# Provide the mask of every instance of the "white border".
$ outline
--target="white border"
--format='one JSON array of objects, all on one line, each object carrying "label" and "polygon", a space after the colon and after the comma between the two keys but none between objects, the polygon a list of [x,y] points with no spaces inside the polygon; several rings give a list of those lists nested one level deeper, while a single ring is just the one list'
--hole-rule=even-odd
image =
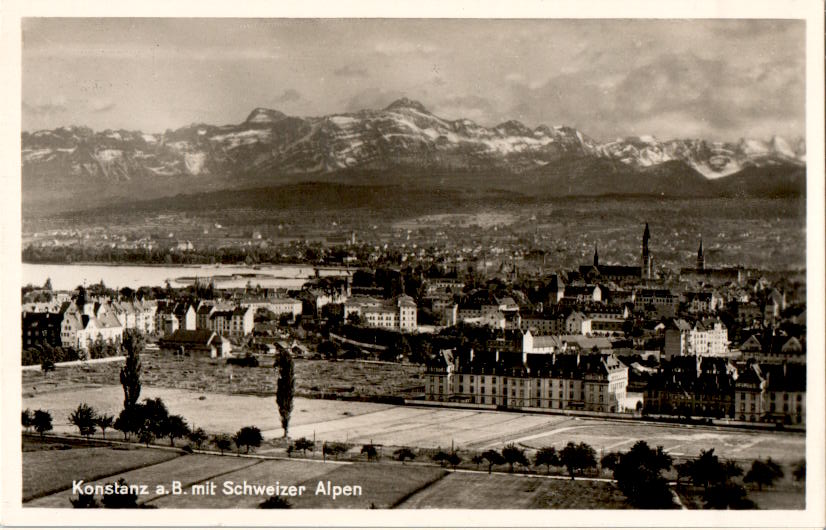
[{"label": "white border", "polygon": [[[401,3],[376,0],[352,1],[305,1],[277,5],[261,0],[239,2],[143,0],[129,3],[100,0],[82,1],[0,0],[0,51],[5,82],[0,92],[0,179],[3,205],[0,240],[3,256],[0,266],[2,343],[0,369],[2,414],[0,476],[0,525],[104,526],[117,525],[219,525],[350,526],[420,526],[424,527],[465,526],[551,526],[696,527],[700,526],[775,527],[824,527],[824,474],[824,335],[817,324],[826,322],[824,315],[824,121],[824,8],[822,0],[753,1],[654,1],[566,0],[556,1],[528,0],[504,2],[492,0],[407,0]],[[807,19],[807,149],[808,171],[807,206],[808,366],[807,397],[808,418],[806,511],[715,512],[711,511],[650,512],[601,510],[552,511],[514,510],[424,510],[390,511],[345,510],[277,511],[239,510],[146,510],[127,514],[122,511],[21,509],[20,437],[19,414],[21,409],[19,292],[20,286],[20,126],[21,122],[20,49],[20,18],[25,16],[244,17],[546,18],[790,18]]]}]

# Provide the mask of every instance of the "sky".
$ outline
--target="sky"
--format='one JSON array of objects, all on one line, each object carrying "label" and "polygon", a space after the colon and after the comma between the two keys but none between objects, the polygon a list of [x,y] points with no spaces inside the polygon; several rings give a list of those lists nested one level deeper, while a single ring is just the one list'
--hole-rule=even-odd
[{"label": "sky", "polygon": [[805,136],[805,22],[797,20],[731,20],[395,19],[207,19],[29,18],[22,21],[22,129],[31,131],[73,125],[158,132],[195,123],[224,124],[241,123],[254,107],[269,107],[294,116],[316,116],[384,107],[402,95],[420,101],[434,114],[449,119],[467,118],[489,127],[513,118],[531,126],[569,125],[602,142],[625,136],[653,135],[661,139],[698,137],[732,142],[740,138],[801,137]]}]

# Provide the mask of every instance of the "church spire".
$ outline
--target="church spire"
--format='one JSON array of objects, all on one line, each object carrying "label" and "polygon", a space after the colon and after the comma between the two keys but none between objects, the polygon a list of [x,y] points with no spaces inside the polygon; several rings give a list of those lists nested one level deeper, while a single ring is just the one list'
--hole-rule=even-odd
[{"label": "church spire", "polygon": [[697,255],[696,268],[698,270],[704,270],[704,256],[702,236],[701,237]]},{"label": "church spire", "polygon": [[599,267],[599,263],[598,248],[597,244],[595,242],[594,249],[593,266],[598,268]]},{"label": "church spire", "polygon": [[650,232],[648,223],[646,221],[642,242],[641,271],[641,275],[642,279],[650,279],[652,274],[652,259],[650,253],[648,244],[650,239]]}]

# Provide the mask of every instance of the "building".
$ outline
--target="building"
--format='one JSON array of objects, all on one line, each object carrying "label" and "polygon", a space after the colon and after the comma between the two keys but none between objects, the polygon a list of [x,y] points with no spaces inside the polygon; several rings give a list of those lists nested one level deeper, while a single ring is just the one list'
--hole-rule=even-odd
[{"label": "building", "polygon": [[229,356],[231,352],[231,346],[228,340],[222,338],[212,331],[206,330],[181,330],[179,329],[170,335],[166,336],[159,340],[158,344],[162,353],[175,354],[173,355],[201,356],[213,358],[220,358]]},{"label": "building", "polygon": [[417,307],[411,296],[401,295],[394,299],[388,300],[362,296],[353,296],[344,303],[344,318],[346,322],[352,314],[359,315],[363,323],[368,326],[409,332],[417,330]]},{"label": "building", "polygon": [[282,298],[245,299],[240,302],[241,307],[251,307],[255,310],[261,309],[265,309],[273,313],[278,316],[285,314],[289,314],[294,317],[302,314],[303,305],[301,301],[293,298],[284,297]]},{"label": "building", "polygon": [[255,310],[251,307],[242,307],[238,306],[233,310],[230,319],[230,327],[229,334],[235,338],[241,338],[252,333],[254,326],[254,318]]},{"label": "building", "polygon": [[724,303],[723,299],[715,291],[705,291],[695,292],[687,291],[682,294],[689,313],[712,313],[723,307]]},{"label": "building", "polygon": [[644,402],[644,412],[651,414],[660,414],[686,416],[696,416],[720,418],[735,418],[734,386],[737,375],[737,369],[729,360],[717,357],[694,357],[684,356],[671,359],[661,364],[656,374],[652,375],[645,389]]},{"label": "building", "polygon": [[425,392],[427,400],[460,402],[520,409],[529,408],[552,410],[573,410],[603,412],[621,412],[628,381],[628,368],[613,355],[560,355],[487,352],[478,355],[470,354],[462,357],[445,351],[427,366],[425,377]]},{"label": "building", "polygon": [[57,347],[62,346],[62,317],[59,313],[43,312],[30,312],[22,314],[22,345],[24,349],[46,344],[52,347]]},{"label": "building", "polygon": [[680,356],[722,356],[728,353],[729,349],[728,332],[724,324],[718,319],[707,319],[703,321],[697,321],[691,324],[682,319],[672,319],[666,327],[664,345],[664,358],[669,359]]}]

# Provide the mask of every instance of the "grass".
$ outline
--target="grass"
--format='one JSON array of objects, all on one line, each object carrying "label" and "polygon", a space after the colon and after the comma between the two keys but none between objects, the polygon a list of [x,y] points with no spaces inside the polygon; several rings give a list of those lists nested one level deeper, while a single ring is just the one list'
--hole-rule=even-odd
[{"label": "grass", "polygon": [[[156,491],[156,486],[161,485],[169,490],[173,480],[179,481],[184,487],[226,473],[257,464],[255,460],[205,455],[187,455],[167,461],[148,465],[127,471],[112,473],[94,480],[88,479],[87,483],[107,483],[115,481],[120,478],[124,478],[128,484],[140,484],[149,486],[149,494],[139,496],[138,503],[144,503],[160,496]],[[70,489],[63,488],[58,492],[35,500],[27,505],[39,507],[71,507],[69,500],[73,496]]]},{"label": "grass", "polygon": [[[394,507],[413,493],[432,484],[447,474],[445,470],[433,467],[372,463],[362,463],[339,467],[328,473],[305,482],[307,493],[303,496],[290,500],[294,508],[339,508],[360,509],[371,508],[386,509]],[[326,495],[315,495],[318,484],[322,482],[326,485],[328,480],[334,486],[358,485],[362,487],[362,496],[342,496],[335,499]]]},{"label": "grass", "polygon": [[527,476],[477,473],[453,473],[432,486],[417,493],[399,505],[399,508],[501,509],[616,509],[629,508],[622,493],[612,483],[562,480]]},{"label": "grass", "polygon": [[222,486],[225,481],[232,481],[237,484],[247,480],[247,484],[264,485],[273,485],[277,483],[288,486],[296,485],[329,472],[338,465],[300,461],[268,460],[270,461],[259,461],[255,465],[221,475],[212,480],[216,485],[215,495],[207,496],[194,495],[182,496],[166,496],[153,500],[148,504],[162,508],[257,508],[259,503],[266,499],[266,496],[228,495],[224,494]]},{"label": "grass", "polygon": [[[226,365],[226,361],[219,359],[189,358],[176,359],[157,353],[144,353],[141,358],[143,367],[142,382],[144,386],[233,394],[275,395],[275,374],[272,357],[260,357],[261,366],[250,368]],[[412,389],[423,386],[422,368],[414,365],[367,363],[356,361],[334,361],[295,359],[297,395],[313,396],[322,393],[332,393],[343,397],[361,398],[411,395]],[[91,385],[119,385],[119,372],[123,363],[114,362],[85,366],[57,367],[54,373],[44,374],[40,371],[27,371],[23,373],[23,395]]]},{"label": "grass", "polygon": [[45,496],[71,487],[73,479],[90,481],[177,458],[181,453],[149,448],[130,448],[125,450],[108,447],[74,447],[67,450],[24,451],[22,464],[23,478],[23,502]]}]

